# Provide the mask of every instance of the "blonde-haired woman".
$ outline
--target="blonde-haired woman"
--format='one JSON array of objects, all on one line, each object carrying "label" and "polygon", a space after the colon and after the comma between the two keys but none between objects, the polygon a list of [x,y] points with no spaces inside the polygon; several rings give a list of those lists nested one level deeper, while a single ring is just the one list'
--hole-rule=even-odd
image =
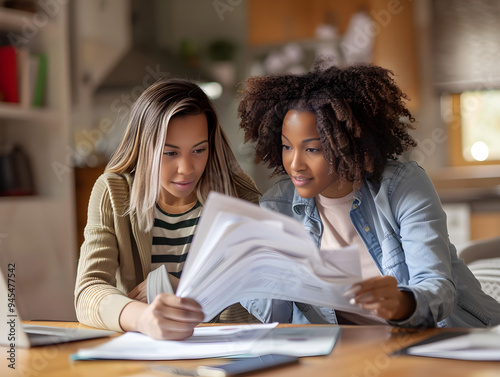
[{"label": "blonde-haired woman", "polygon": [[[127,128],[122,141],[109,162],[104,173],[96,182],[89,201],[88,218],[78,268],[75,292],[75,306],[78,320],[87,325],[119,331],[137,331],[159,339],[181,339],[191,335],[194,327],[203,319],[202,307],[194,300],[165,293],[157,296],[151,304],[146,303],[146,278],[152,270],[163,264],[167,267],[171,283],[175,290],[205,200],[211,190],[258,203],[259,193],[252,179],[243,172],[234,155],[220,126],[213,105],[204,92],[196,84],[180,79],[162,79],[145,90],[132,107]],[[214,320],[224,321],[255,321],[238,303],[229,307]]]}]

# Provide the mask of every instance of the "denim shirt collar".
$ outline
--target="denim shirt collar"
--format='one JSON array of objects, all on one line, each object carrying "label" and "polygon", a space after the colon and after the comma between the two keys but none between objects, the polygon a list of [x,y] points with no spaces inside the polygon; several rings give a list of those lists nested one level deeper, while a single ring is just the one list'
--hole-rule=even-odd
[{"label": "denim shirt collar", "polygon": [[315,202],[314,198],[304,198],[299,195],[295,189],[294,191],[292,206],[293,212],[299,217],[303,219],[303,224],[306,230],[310,232],[315,240],[319,247],[323,226],[321,222],[320,218]]},{"label": "denim shirt collar", "polygon": [[[309,215],[315,213],[316,206],[314,198],[304,198],[299,195],[295,189],[292,202],[292,207],[295,214],[300,215],[305,215],[303,214]],[[360,204],[362,200],[362,188],[354,191],[353,196],[353,200],[357,200]]]},{"label": "denim shirt collar", "polygon": [[[323,230],[323,227],[317,207],[314,198],[304,198],[299,195],[295,189],[294,191],[292,205],[293,212],[300,218],[304,219],[303,222],[304,226],[310,233],[314,235],[318,248]],[[353,196],[353,203],[357,201],[358,205],[361,203],[362,193],[362,189],[354,191]]]}]

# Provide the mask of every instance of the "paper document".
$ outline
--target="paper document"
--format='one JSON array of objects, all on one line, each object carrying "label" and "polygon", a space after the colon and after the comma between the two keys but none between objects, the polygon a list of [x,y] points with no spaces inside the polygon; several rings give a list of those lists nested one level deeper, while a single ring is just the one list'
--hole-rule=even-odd
[{"label": "paper document", "polygon": [[269,354],[279,354],[300,357],[327,355],[331,352],[342,331],[342,326],[326,325],[324,326],[284,327],[276,328],[272,330],[266,335],[255,343],[250,352],[249,356],[257,356]]},{"label": "paper document", "polygon": [[[349,299],[341,295],[354,283],[361,280],[358,246],[352,246],[328,252],[329,257],[317,249],[313,240],[301,224],[293,218],[265,209],[243,200],[212,192],[208,198],[203,211],[186,260],[176,295],[195,299],[202,307],[207,321],[213,318],[225,308],[234,303],[253,298],[270,298],[302,302],[315,305],[331,307],[349,312],[367,313],[356,305],[349,304]],[[332,257],[337,251],[340,258]]]},{"label": "paper document", "polygon": [[147,302],[150,304],[159,293],[167,293],[174,294],[168,275],[165,265],[161,265],[156,269],[150,272],[147,277]]},{"label": "paper document", "polygon": [[71,357],[75,360],[100,359],[154,360],[195,359],[202,358],[221,357],[240,354],[245,354],[250,352],[254,343],[267,334],[278,324],[276,322],[271,324],[253,324],[234,326],[218,326],[196,327],[192,336],[181,341],[156,340],[146,335],[133,332],[128,332],[101,345],[88,349],[81,349]]},{"label": "paper document", "polygon": [[142,334],[130,332],[113,339],[108,342],[96,347],[88,349],[82,349],[72,356],[72,360],[115,359],[142,360],[159,360],[192,359],[216,357],[249,357],[267,354],[281,354],[299,357],[308,356],[326,355],[330,353],[341,333],[342,328],[338,326],[314,326],[275,328],[277,323],[271,324],[255,324],[232,326],[219,326],[199,327],[195,328],[193,336],[182,341],[171,341],[155,340]]},{"label": "paper document", "polygon": [[469,333],[465,334],[458,333],[458,336],[454,336],[454,332],[441,334],[441,339],[433,337],[410,347],[406,348],[404,353],[409,355],[468,360],[500,361],[500,326],[487,329],[472,329]]}]

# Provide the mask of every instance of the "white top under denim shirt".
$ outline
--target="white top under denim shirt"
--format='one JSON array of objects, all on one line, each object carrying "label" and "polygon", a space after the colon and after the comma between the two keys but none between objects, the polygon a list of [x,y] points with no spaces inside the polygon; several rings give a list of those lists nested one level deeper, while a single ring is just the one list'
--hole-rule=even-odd
[{"label": "white top under denim shirt", "polygon": [[[456,249],[448,237],[445,214],[431,180],[423,169],[414,162],[403,162],[388,160],[381,182],[375,183],[365,179],[360,190],[354,192],[350,213],[351,221],[367,248],[382,275],[392,275],[397,279],[399,288],[413,293],[416,303],[416,310],[407,320],[387,322],[392,325],[404,327],[486,327],[500,324],[500,303],[482,292],[480,284],[462,260],[457,257]],[[290,216],[301,222],[310,233],[319,249],[323,227],[313,198],[303,198],[298,195],[292,182],[287,178],[276,183],[260,200],[261,206]],[[241,302],[250,312],[263,322],[302,323],[338,323],[333,309],[280,300],[254,299]]]}]

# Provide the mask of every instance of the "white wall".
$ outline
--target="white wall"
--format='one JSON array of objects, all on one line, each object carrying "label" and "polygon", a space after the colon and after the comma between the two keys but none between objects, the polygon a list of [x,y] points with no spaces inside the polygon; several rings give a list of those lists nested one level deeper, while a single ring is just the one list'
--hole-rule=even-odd
[{"label": "white wall", "polygon": [[[183,39],[187,38],[196,41],[203,50],[211,41],[218,38],[229,39],[236,43],[238,47],[236,58],[236,84],[242,82],[248,77],[251,68],[248,60],[249,54],[247,47],[247,6],[246,1],[227,1],[217,2],[211,1],[157,0],[158,28],[158,45],[170,49],[175,52]],[[222,126],[241,165],[255,180],[260,190],[264,192],[270,185],[268,169],[262,166],[255,166],[252,146],[243,142],[243,131],[239,129],[239,121],[237,113],[236,85],[230,90],[225,92],[222,98],[214,102],[219,114]],[[222,3],[228,6],[220,7],[216,9],[216,5]]]}]

